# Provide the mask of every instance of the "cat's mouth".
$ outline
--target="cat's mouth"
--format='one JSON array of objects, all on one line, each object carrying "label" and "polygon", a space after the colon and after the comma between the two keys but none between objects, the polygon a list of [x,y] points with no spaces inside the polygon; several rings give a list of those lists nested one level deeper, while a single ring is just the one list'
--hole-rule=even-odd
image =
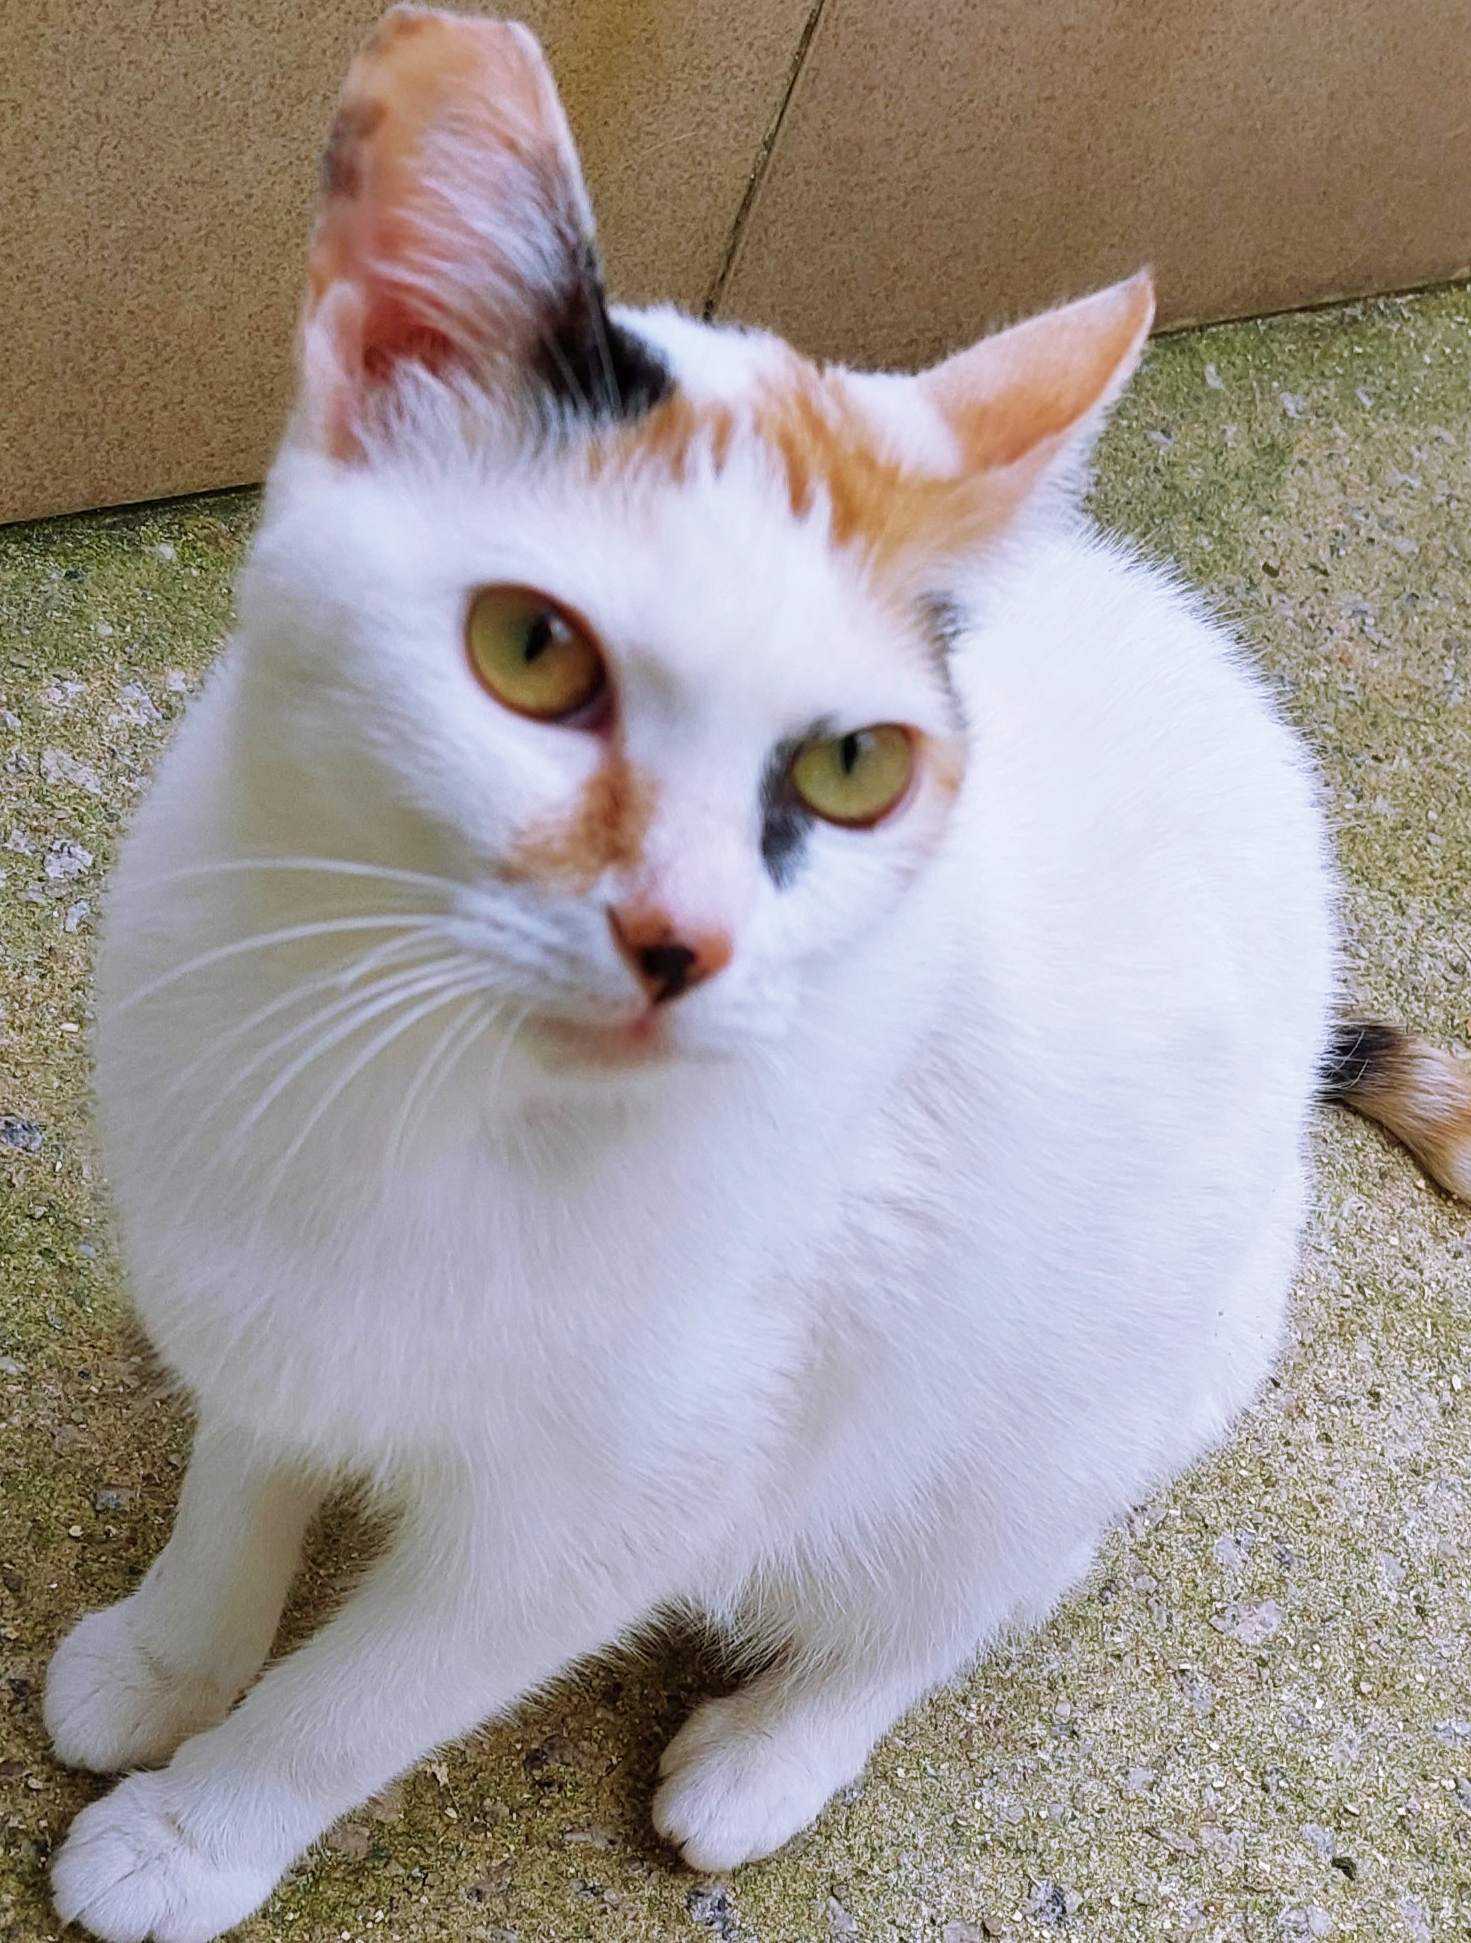
[{"label": "cat's mouth", "polygon": [[611,1024],[594,1024],[545,1016],[537,1021],[535,1031],[555,1063],[570,1063],[606,1070],[619,1070],[646,1065],[667,1057],[672,1050],[667,1015],[651,1007],[634,1017]]}]

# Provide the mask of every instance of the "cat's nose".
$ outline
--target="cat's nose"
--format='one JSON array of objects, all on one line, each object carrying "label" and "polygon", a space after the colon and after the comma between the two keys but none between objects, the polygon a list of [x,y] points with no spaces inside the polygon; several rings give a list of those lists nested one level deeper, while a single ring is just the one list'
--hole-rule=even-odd
[{"label": "cat's nose", "polygon": [[668,1003],[718,972],[731,960],[733,945],[728,933],[678,926],[668,913],[654,906],[609,908],[609,924],[619,951],[654,1004]]}]

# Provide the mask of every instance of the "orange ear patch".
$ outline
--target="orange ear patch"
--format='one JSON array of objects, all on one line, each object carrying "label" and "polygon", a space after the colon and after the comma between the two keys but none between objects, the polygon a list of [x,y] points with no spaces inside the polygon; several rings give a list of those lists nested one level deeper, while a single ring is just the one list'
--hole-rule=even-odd
[{"label": "orange ear patch", "polygon": [[566,139],[562,112],[538,49],[524,28],[403,6],[389,13],[348,73],[322,162],[324,199],[309,254],[308,281],[313,303],[339,278],[362,282],[376,271],[412,266],[433,239],[422,234],[425,212],[421,203],[425,146],[434,132],[453,127],[457,146],[487,155],[510,149],[524,164],[541,144],[558,151]]},{"label": "orange ear patch", "polygon": [[560,890],[587,891],[607,869],[627,870],[638,862],[657,800],[650,782],[618,751],[611,749],[605,762],[593,773],[568,816],[531,826],[512,844],[503,871],[510,882],[542,883]]},{"label": "orange ear patch", "polygon": [[1091,414],[1113,402],[1135,367],[1154,316],[1154,290],[1148,273],[1140,275],[984,339],[923,374],[918,383],[951,427],[971,472],[1010,467],[1050,448]]},{"label": "orange ear patch", "polygon": [[439,373],[454,362],[480,374],[526,369],[540,352],[549,321],[592,262],[592,219],[566,120],[541,51],[529,31],[513,24],[400,6],[389,13],[348,73],[323,156],[321,205],[309,251],[302,368],[314,426],[336,457],[351,457],[370,399],[396,365],[412,362]]}]

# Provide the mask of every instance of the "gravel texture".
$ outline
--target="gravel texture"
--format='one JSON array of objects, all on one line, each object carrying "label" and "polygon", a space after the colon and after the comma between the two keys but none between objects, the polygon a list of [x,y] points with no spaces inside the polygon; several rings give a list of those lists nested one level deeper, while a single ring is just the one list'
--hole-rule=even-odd
[{"label": "gravel texture", "polygon": [[[1369,1939],[1423,1943],[1471,1936],[1471,1222],[1375,1130],[1337,1111],[1322,1117],[1318,1192],[1281,1373],[1229,1446],[1115,1533],[1092,1580],[1045,1629],[920,1709],[881,1745],[866,1780],[778,1859],[715,1883],[680,1872],[652,1836],[646,1808],[658,1747],[713,1675],[696,1642],[660,1636],[639,1656],[598,1663],[534,1706],[420,1768],[333,1833],[244,1931],[251,1943],[367,1943],[367,1939],[725,1939],[727,1943],[973,1943],[973,1939]],[[125,1593],[166,1537],[189,1431],[127,1323],[89,1139],[86,1096],[91,928],[116,832],[229,619],[231,582],[256,504],[242,493],[0,532],[0,1933],[26,1943],[56,1935],[41,1876],[50,1845],[99,1783],[57,1769],[39,1728],[38,1694],[48,1651],[74,1615]],[[1321,758],[1344,871],[1348,977],[1354,998],[1462,1048],[1471,1037],[1471,797],[1464,786],[1471,754],[1471,293],[1455,290],[1179,336],[1159,343],[1109,435],[1100,466],[1099,511],[1209,591],[1243,631]],[[289,1624],[299,1630],[347,1584],[372,1535],[347,1509],[321,1533]]]}]

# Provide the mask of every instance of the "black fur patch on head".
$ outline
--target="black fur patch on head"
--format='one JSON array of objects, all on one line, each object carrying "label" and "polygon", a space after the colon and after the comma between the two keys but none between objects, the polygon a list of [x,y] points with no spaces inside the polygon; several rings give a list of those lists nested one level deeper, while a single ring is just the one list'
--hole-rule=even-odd
[{"label": "black fur patch on head", "polygon": [[545,321],[533,371],[554,399],[593,421],[632,420],[651,410],[674,388],[672,372],[655,350],[610,317],[593,246],[585,242],[573,257],[559,312]]},{"label": "black fur patch on head", "polygon": [[382,122],[387,110],[380,101],[353,101],[342,104],[334,117],[320,164],[321,193],[330,198],[356,199],[362,187],[362,149]]},{"label": "black fur patch on head", "polygon": [[958,601],[948,594],[931,594],[924,597],[921,604],[929,634],[940,658],[948,658],[965,629],[968,617]]},{"label": "black fur patch on head", "polygon": [[766,767],[760,788],[761,830],[760,849],[765,868],[778,889],[786,889],[795,878],[815,818],[795,794],[790,781],[791,764],[804,741],[784,741],[774,749]]},{"label": "black fur patch on head", "polygon": [[969,617],[962,605],[949,594],[928,594],[921,600],[921,610],[926,631],[931,647],[933,664],[944,686],[949,713],[957,730],[964,731],[966,724],[951,665],[951,655],[969,626]]},{"label": "black fur patch on head", "polygon": [[1318,1087],[1325,1098],[1347,1100],[1367,1089],[1387,1084],[1392,1067],[1404,1048],[1405,1036],[1396,1029],[1382,1023],[1347,1021],[1338,1027],[1320,1069]]}]

